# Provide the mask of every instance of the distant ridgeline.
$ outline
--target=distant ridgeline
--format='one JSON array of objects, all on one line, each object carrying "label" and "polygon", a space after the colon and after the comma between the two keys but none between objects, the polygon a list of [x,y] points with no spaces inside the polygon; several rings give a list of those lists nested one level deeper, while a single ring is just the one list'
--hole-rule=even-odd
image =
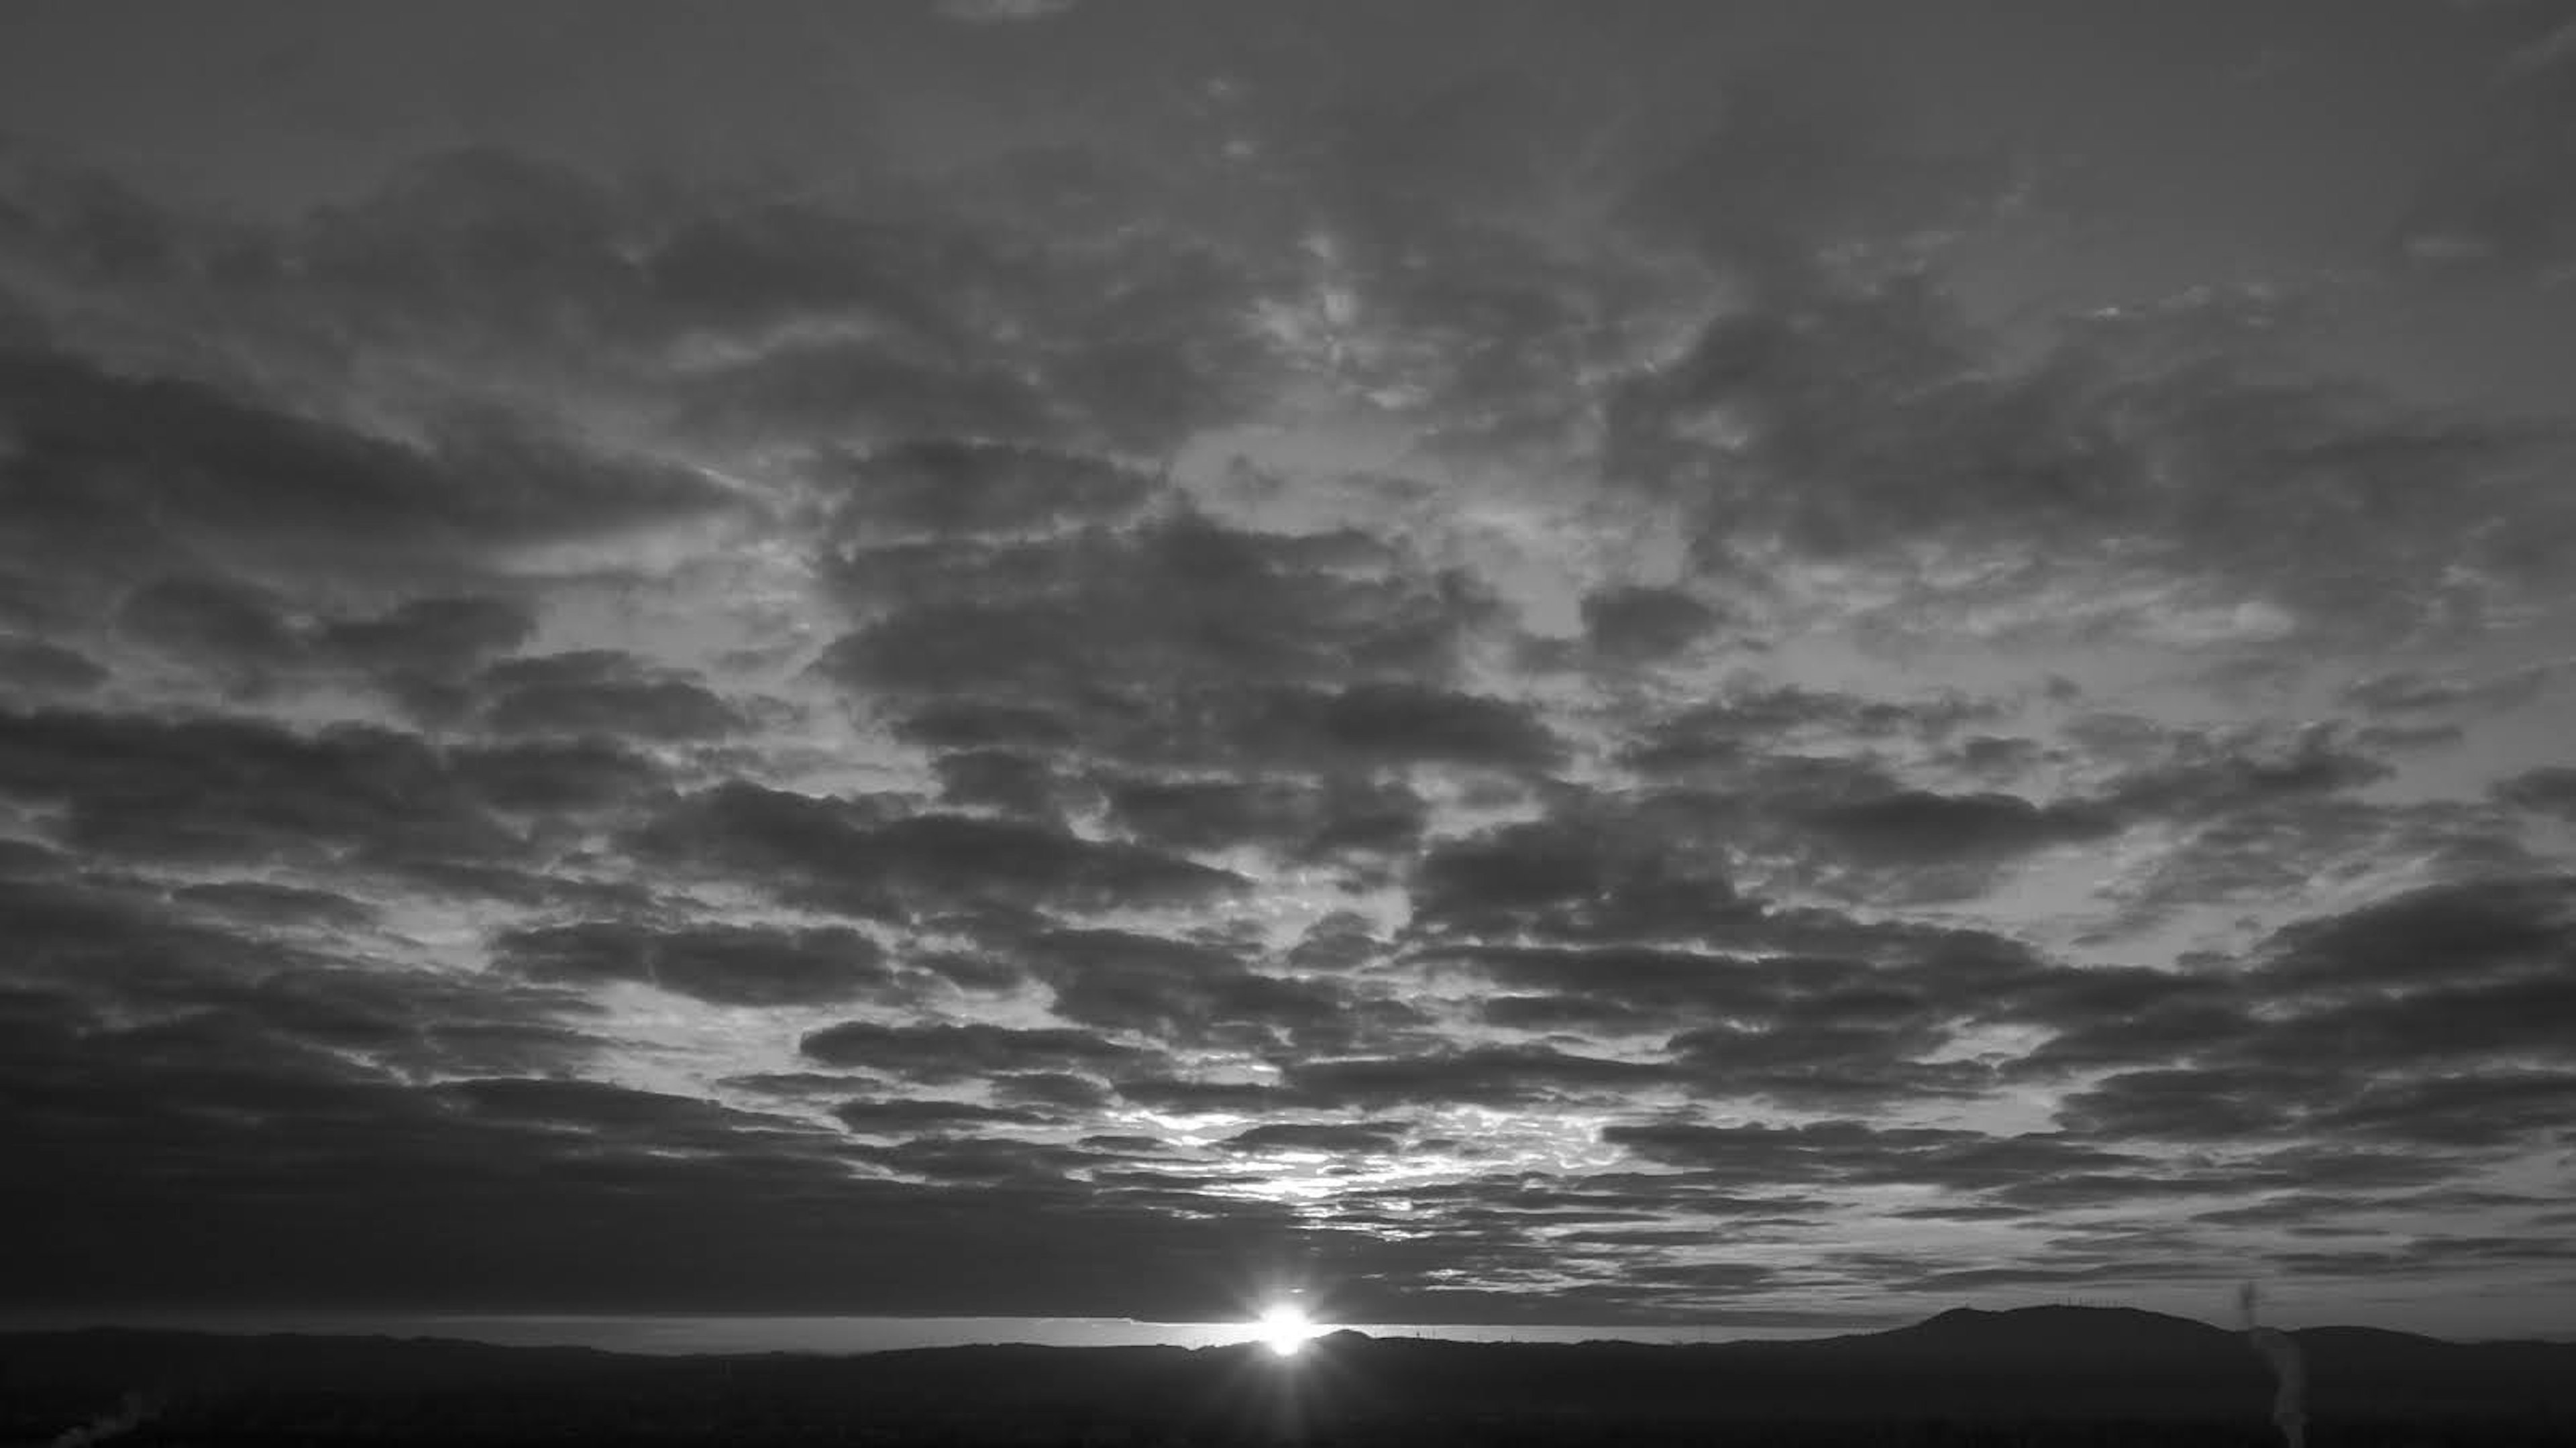
[{"label": "distant ridgeline", "polygon": [[[2001,1312],[1954,1310],[1901,1330],[1812,1340],[1670,1345],[1475,1343],[1331,1333],[1288,1360],[1255,1346],[1063,1348],[1008,1346],[903,1350],[847,1357],[788,1354],[676,1358],[387,1338],[249,1337],[115,1330],[0,1336],[0,1444],[234,1445],[615,1443],[832,1444],[1124,1443],[1505,1444],[1722,1441],[1757,1447],[1804,1444],[2257,1445],[2273,1442],[2274,1373],[2236,1332],[2181,1318],[2115,1307],[2048,1306]],[[2460,1343],[2364,1328],[2310,1328],[2293,1334],[2307,1364],[2308,1433],[2316,1448],[2523,1448],[2576,1444],[2576,1343]]]}]

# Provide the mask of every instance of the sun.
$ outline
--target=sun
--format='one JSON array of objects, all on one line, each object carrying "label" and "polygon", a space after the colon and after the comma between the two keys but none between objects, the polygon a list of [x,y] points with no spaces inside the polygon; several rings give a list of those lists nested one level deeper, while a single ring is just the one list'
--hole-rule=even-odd
[{"label": "sun", "polygon": [[1317,1329],[1304,1310],[1292,1304],[1272,1305],[1264,1311],[1256,1323],[1258,1339],[1272,1353],[1283,1358],[1296,1356],[1308,1341],[1317,1335]]}]

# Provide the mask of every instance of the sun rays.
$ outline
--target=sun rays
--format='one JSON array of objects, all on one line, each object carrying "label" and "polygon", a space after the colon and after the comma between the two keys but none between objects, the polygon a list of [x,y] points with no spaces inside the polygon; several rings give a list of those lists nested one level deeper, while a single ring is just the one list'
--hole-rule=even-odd
[{"label": "sun rays", "polygon": [[1265,1308],[1256,1323],[1256,1339],[1273,1355],[1283,1358],[1292,1358],[1300,1354],[1309,1341],[1320,1334],[1320,1330],[1303,1308],[1291,1303],[1278,1303]]}]

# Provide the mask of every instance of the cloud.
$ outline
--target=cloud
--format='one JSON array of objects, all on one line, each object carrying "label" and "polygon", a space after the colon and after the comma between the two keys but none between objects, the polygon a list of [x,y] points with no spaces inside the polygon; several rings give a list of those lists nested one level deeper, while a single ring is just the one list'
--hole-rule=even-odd
[{"label": "cloud", "polygon": [[352,926],[373,923],[378,912],[364,903],[330,891],[252,881],[221,881],[181,887],[171,897],[179,903],[204,907],[236,917],[247,917],[282,925],[305,923]]},{"label": "cloud", "polygon": [[2268,945],[2266,967],[2271,978],[2337,994],[2375,989],[2548,975],[2564,956],[2576,927],[2576,881],[2561,876],[2522,879],[2502,878],[2426,887],[2336,915],[2293,925],[2276,934]]},{"label": "cloud", "polygon": [[769,790],[735,781],[667,805],[638,832],[636,845],[652,855],[761,881],[788,899],[869,918],[978,902],[1058,906],[1079,911],[1195,902],[1237,893],[1248,883],[1233,873],[1133,844],[1088,839],[1057,827],[946,812],[888,817],[866,803]]},{"label": "cloud", "polygon": [[11,638],[0,640],[0,676],[5,676],[14,688],[42,694],[79,694],[104,682],[111,676],[105,668],[76,650],[40,640]]},{"label": "cloud", "polygon": [[1185,850],[1210,850],[1250,844],[1265,846],[1283,855],[1312,858],[1354,851],[1396,856],[1413,848],[1429,824],[1429,804],[1408,785],[1372,780],[1356,773],[1332,776],[1318,782],[1279,780],[1136,779],[1113,782],[1108,791],[1108,806],[1121,825],[1144,842]]},{"label": "cloud", "polygon": [[1071,9],[1076,0],[937,0],[936,9],[942,17],[972,24],[987,24],[1021,22],[1043,19]]},{"label": "cloud", "polygon": [[491,696],[483,715],[488,726],[501,734],[575,736],[615,733],[643,740],[666,742],[720,737],[742,730],[745,722],[729,704],[705,687],[683,678],[661,676],[637,659],[610,651],[586,651],[576,654],[515,658],[487,667],[471,683]]},{"label": "cloud", "polygon": [[2536,280],[2566,266],[2576,247],[2576,195],[2565,182],[2565,121],[2576,101],[2565,26],[2524,43],[2506,58],[2479,114],[2464,129],[2467,134],[2422,175],[2390,238],[2402,260],[2416,265],[2493,269]]},{"label": "cloud", "polygon": [[1080,1030],[1054,1027],[1021,1029],[971,1023],[894,1026],[867,1021],[848,1021],[807,1034],[800,1043],[800,1052],[817,1063],[909,1075],[922,1081],[939,1082],[1004,1071],[1027,1072],[1120,1066],[1145,1056],[1144,1052]]},{"label": "cloud", "polygon": [[258,721],[213,717],[160,720],[138,715],[52,711],[0,716],[0,792],[65,809],[65,834],[86,846],[149,857],[263,862],[310,856],[317,848],[337,847],[387,855],[508,855],[511,839],[460,791],[436,751],[414,735],[353,724],[305,734]]},{"label": "cloud", "polygon": [[560,983],[616,981],[643,983],[714,1004],[746,1007],[837,1004],[891,991],[895,981],[877,941],[844,926],[785,931],[713,925],[664,930],[600,921],[511,931],[494,942],[495,965],[533,980]]},{"label": "cloud", "polygon": [[1866,799],[1820,804],[1804,812],[1803,824],[1827,836],[1839,849],[1858,859],[1920,860],[1959,854],[2016,854],[2053,845],[2099,839],[2117,828],[2105,811],[2083,806],[2043,806],[2012,796],[1992,793],[1949,797],[1924,791],[1896,791]]},{"label": "cloud", "polygon": [[[2566,880],[2553,877],[2434,886],[2285,927],[2260,946],[2252,968],[2240,974],[2130,981],[2135,1002],[2123,1020],[2063,1030],[2021,1063],[2032,1070],[2129,1065],[2062,1099],[2060,1119],[2104,1141],[2155,1138],[2211,1142],[2271,1139],[2403,1144],[2417,1151],[2509,1149],[2545,1130],[2565,1052],[2528,1022],[2563,1005],[2571,937]],[[2416,1156],[2415,1164],[2438,1171],[2439,1159]]]},{"label": "cloud", "polygon": [[164,578],[129,593],[117,612],[121,631],[172,654],[254,670],[285,662],[298,651],[298,641],[274,598],[236,584],[206,579]]},{"label": "cloud", "polygon": [[1655,1064],[1572,1054],[1545,1047],[1485,1046],[1431,1056],[1326,1058],[1300,1062],[1285,1073],[1292,1098],[1334,1105],[1385,1106],[1442,1102],[1507,1105],[1634,1089],[1665,1079],[1667,1069]]},{"label": "cloud", "polygon": [[1272,1047],[1293,1042],[1311,1049],[1322,1043],[1341,1041],[1393,1008],[1380,1004],[1374,1012],[1352,1014],[1359,1004],[1329,982],[1274,975],[1250,970],[1237,952],[1201,944],[1117,930],[1054,931],[1028,942],[1035,976],[1050,987],[1056,1012],[1066,1020],[1107,1030],[1133,1032],[1179,1047]]},{"label": "cloud", "polygon": [[[1180,15],[1146,44],[1109,8],[1014,32],[1063,6],[957,7],[835,26],[940,60],[938,105],[862,76],[887,153],[816,178],[634,179],[571,143],[432,155],[304,214],[218,219],[101,184],[1,191],[0,924],[0,1138],[36,1143],[48,1174],[0,1200],[40,1298],[391,1303],[541,1309],[1212,1315],[1236,1266],[1288,1261],[1390,1320],[1857,1321],[1900,1295],[2096,1288],[2176,1304],[2248,1262],[2473,1297],[2552,1257],[2538,1205],[2497,1192],[2565,1145],[2569,783],[2534,745],[2565,710],[2537,627],[2567,601],[2561,437],[2340,375],[2305,309],[2378,305],[2297,277],[1997,316],[1970,281],[2067,203],[2014,167],[1934,148],[1889,91],[1719,20],[1696,40],[1519,16],[1562,62],[1521,78],[1486,63],[1484,12],[1356,48],[1341,18]],[[1724,59],[1672,82],[1611,60],[1641,47]],[[1049,85],[974,99],[1050,36]]]},{"label": "cloud", "polygon": [[1686,650],[1719,623],[1719,614],[1684,590],[1636,585],[1624,585],[1592,592],[1583,598],[1581,607],[1586,636],[1593,648],[1611,658],[1655,660]]},{"label": "cloud", "polygon": [[1417,932],[1492,937],[1531,932],[1558,939],[1653,938],[1723,927],[1757,910],[1736,896],[1718,859],[1656,839],[1613,815],[1599,819],[1565,818],[1517,824],[1436,842],[1420,856],[1412,885],[1413,927]]},{"label": "cloud", "polygon": [[1268,759],[1288,768],[1440,760],[1502,768],[1543,766],[1556,750],[1544,727],[1509,702],[1443,687],[1469,637],[1494,617],[1494,605],[1462,580],[1426,571],[1402,549],[1351,532],[1278,533],[1241,529],[1185,511],[1118,529],[1091,529],[1041,541],[844,548],[824,562],[855,608],[877,616],[826,649],[819,670],[878,709],[906,703],[949,710],[978,705],[1049,716],[1049,729],[1116,757],[1149,764],[1238,766]]},{"label": "cloud", "polygon": [[875,534],[890,539],[912,536],[1011,535],[1083,522],[1114,522],[1144,506],[1158,490],[1151,475],[1077,452],[935,437],[910,439],[848,461],[836,477],[836,525],[850,535]]},{"label": "cloud", "polygon": [[[358,558],[399,565],[515,545],[544,543],[709,513],[731,502],[723,492],[686,469],[659,462],[603,456],[526,418],[483,410],[436,418],[419,445],[390,441],[293,413],[208,383],[167,376],[126,376],[63,354],[18,351],[0,359],[6,377],[21,539],[39,545],[10,559],[49,572],[66,565],[123,573],[211,547],[275,565],[343,570]],[[259,632],[246,603],[226,616]],[[98,486],[107,471],[125,481],[113,488]]]},{"label": "cloud", "polygon": [[982,1127],[1046,1125],[1048,1117],[1038,1112],[941,1100],[853,1100],[834,1108],[832,1114],[855,1135],[907,1137],[926,1132],[969,1130]]},{"label": "cloud", "polygon": [[2354,682],[2344,690],[2345,698],[2376,715],[2409,715],[2459,710],[2507,709],[2530,701],[2549,680],[2552,670],[2534,666],[2487,678],[2438,678],[2407,671],[2378,674]]},{"label": "cloud", "polygon": [[494,809],[534,814],[575,813],[642,801],[665,789],[668,776],[651,758],[614,738],[595,736],[581,739],[467,745],[448,750],[447,761],[465,788]]},{"label": "cloud", "polygon": [[1700,770],[1725,770],[1788,746],[1839,736],[1878,739],[1909,736],[1937,740],[1997,712],[1993,705],[1950,692],[1903,700],[1788,685],[1746,687],[1740,684],[1725,691],[1724,697],[1646,720],[1624,753],[1624,762],[1647,774],[1684,776]]},{"label": "cloud", "polygon": [[2492,788],[2493,795],[2502,802],[2523,810],[2554,816],[2576,818],[2576,766],[2539,766],[2498,781]]},{"label": "cloud", "polygon": [[[1885,570],[1880,603],[1891,631],[1979,629],[1977,614],[2013,617],[2037,590],[2068,589],[2068,606],[2053,617],[2024,615],[2017,632],[2155,637],[2185,626],[2170,607],[2094,609],[2083,601],[2088,589],[2204,599],[2214,617],[2188,628],[2263,635],[2298,629],[2393,639],[2532,588],[2552,593],[2541,558],[2555,556],[2564,532],[2553,522],[2522,547],[2502,547],[2491,519],[2557,515],[2533,490],[2554,444],[2543,431],[2400,404],[2355,405],[2351,389],[2315,380],[2279,381],[2246,368],[2230,341],[2244,321],[2216,306],[2181,316],[2110,316],[2018,369],[1988,367],[1964,318],[1916,272],[1884,280],[1799,289],[1711,319],[1680,362],[1625,378],[1609,395],[1604,453],[1610,479],[1691,519],[1705,576],[1724,579],[1776,547],[1844,569]],[[2434,475],[2447,479],[2439,497],[2406,491],[2398,479]],[[1912,560],[1948,557],[1945,583],[1930,587]]]},{"label": "cloud", "polygon": [[1389,1152],[1401,1144],[1405,1128],[1364,1124],[1272,1123],[1249,1128],[1226,1139],[1222,1144],[1227,1150],[1249,1153],[1282,1151],[1291,1152],[1315,1152],[1333,1155]]}]

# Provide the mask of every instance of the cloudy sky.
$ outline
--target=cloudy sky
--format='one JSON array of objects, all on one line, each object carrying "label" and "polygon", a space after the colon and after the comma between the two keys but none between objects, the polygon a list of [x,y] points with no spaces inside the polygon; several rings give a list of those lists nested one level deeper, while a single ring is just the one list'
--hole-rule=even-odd
[{"label": "cloudy sky", "polygon": [[16,3],[0,19],[0,1217],[19,1306],[1228,1318],[1291,1286],[1343,1321],[1836,1327],[2070,1297],[2217,1315],[2250,1277],[2288,1321],[2356,1321],[2471,1336],[2564,1331],[2576,1270],[2576,751],[2576,9],[2553,3],[1615,3],[888,0],[873,5]]}]

